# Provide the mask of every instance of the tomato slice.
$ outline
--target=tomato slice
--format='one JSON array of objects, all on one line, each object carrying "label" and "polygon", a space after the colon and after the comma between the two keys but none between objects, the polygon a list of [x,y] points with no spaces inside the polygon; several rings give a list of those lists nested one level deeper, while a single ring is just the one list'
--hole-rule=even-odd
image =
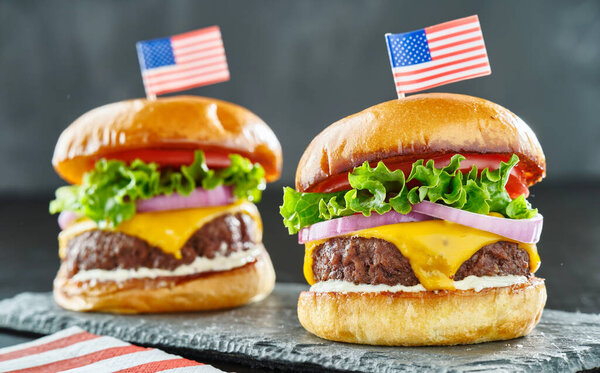
[{"label": "tomato slice", "polygon": [[[103,158],[121,160],[127,162],[131,162],[137,158],[147,163],[154,162],[162,166],[174,166],[189,165],[193,162],[195,149],[134,149],[107,154]],[[231,165],[231,161],[227,153],[209,150],[203,150],[208,168],[224,168]]]},{"label": "tomato slice", "polygon": [[[467,174],[475,164],[480,171],[486,168],[493,169],[497,169],[502,161],[507,161],[511,158],[507,155],[493,154],[484,155],[480,154],[462,154],[467,158],[461,162],[460,171]],[[347,173],[335,175],[309,189],[310,192],[320,192],[324,193],[350,189]],[[507,183],[506,188],[511,198],[515,198],[521,195],[529,196],[529,191],[524,179],[523,172],[517,165],[512,170]],[[412,168],[413,161],[387,162],[383,161],[390,170],[402,170],[405,175],[409,175]],[[437,168],[448,165],[453,154],[446,154],[428,158],[425,160],[433,159]],[[409,183],[409,187],[419,185],[415,183]],[[376,166],[376,162],[371,162],[372,167]]]},{"label": "tomato slice", "polygon": [[514,199],[523,194],[525,198],[529,197],[529,190],[527,186],[521,177],[516,176],[511,173],[508,181],[506,185],[506,189],[511,198]]}]

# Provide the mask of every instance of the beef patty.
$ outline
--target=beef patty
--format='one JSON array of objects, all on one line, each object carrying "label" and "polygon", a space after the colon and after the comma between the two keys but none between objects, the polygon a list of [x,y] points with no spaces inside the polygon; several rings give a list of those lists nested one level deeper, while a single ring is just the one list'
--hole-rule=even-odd
[{"label": "beef patty", "polygon": [[[337,237],[328,240],[316,248],[313,253],[313,271],[315,281],[342,280],[359,284],[377,284],[413,286],[419,284],[407,258],[404,257],[394,244],[381,239],[354,237]],[[529,275],[529,254],[524,250],[520,249],[516,243],[500,241],[480,248],[470,259],[463,263],[455,275],[454,280],[461,280],[470,275],[480,276]]]},{"label": "beef patty", "polygon": [[187,241],[181,249],[182,259],[176,259],[173,255],[163,252],[159,247],[153,246],[144,240],[124,233],[101,230],[94,230],[83,233],[73,238],[67,243],[65,257],[63,261],[67,268],[67,276],[71,277],[81,270],[99,269],[110,270],[119,268],[124,269],[136,269],[142,267],[172,270],[181,265],[193,262],[196,257],[202,257],[213,258],[217,255],[226,255],[251,248],[254,244],[256,224],[252,218],[246,214],[239,213],[235,214],[225,214],[207,223],[195,232]]}]

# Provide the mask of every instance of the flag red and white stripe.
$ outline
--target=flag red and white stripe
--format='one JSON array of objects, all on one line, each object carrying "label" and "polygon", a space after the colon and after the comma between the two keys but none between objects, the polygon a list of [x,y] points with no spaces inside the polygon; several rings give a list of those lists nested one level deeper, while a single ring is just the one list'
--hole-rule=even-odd
[{"label": "flag red and white stripe", "polygon": [[139,347],[108,336],[99,336],[85,331],[77,327],[72,327],[51,335],[26,343],[0,349],[0,372],[22,373],[35,372],[65,372],[72,373],[95,372],[117,372],[121,373],[138,372],[148,373],[153,372],[185,373],[190,372],[222,372],[214,367],[166,353],[158,349]]},{"label": "flag red and white stripe", "polygon": [[424,32],[430,58],[430,61],[413,63],[407,62],[401,66],[392,64],[393,75],[398,95],[423,90],[457,81],[491,74],[491,70],[478,17],[475,15],[428,27],[417,32]]},{"label": "flag red and white stripe", "polygon": [[166,42],[157,44],[161,47],[168,47],[170,42],[170,51],[172,60],[160,66],[155,66],[143,61],[144,56],[140,56],[140,61],[142,65],[142,76],[147,96],[153,96],[226,81],[230,79],[230,75],[220,28],[215,26],[205,28],[172,36],[168,38],[155,40]]}]

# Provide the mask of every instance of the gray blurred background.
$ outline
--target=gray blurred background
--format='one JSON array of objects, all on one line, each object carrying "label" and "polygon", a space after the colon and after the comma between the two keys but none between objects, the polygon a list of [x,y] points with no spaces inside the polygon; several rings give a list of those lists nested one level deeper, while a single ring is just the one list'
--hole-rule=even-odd
[{"label": "gray blurred background", "polygon": [[284,149],[285,167],[281,185],[292,184],[296,163],[311,138],[333,121],[395,96],[394,87],[383,36],[385,32],[404,32],[472,14],[479,15],[493,72],[491,76],[443,86],[435,90],[463,93],[486,98],[512,109],[534,128],[548,158],[548,181],[575,178],[600,178],[600,1],[357,1],[339,0],[317,1],[175,1],[0,1],[0,169],[0,192],[48,193],[62,183],[49,165],[55,142],[62,130],[82,113],[103,104],[144,95],[135,48],[135,41],[166,36],[216,24],[221,26],[232,78],[230,82],[192,90],[187,93],[221,98],[246,106],[264,119],[278,135]]},{"label": "gray blurred background", "polygon": [[[62,184],[49,163],[59,133],[82,113],[103,104],[144,95],[135,47],[136,41],[166,36],[212,25],[221,26],[232,79],[225,83],[185,92],[219,98],[245,106],[263,118],[277,133],[284,149],[284,171],[282,179],[270,187],[260,208],[266,223],[265,241],[271,252],[281,280],[301,281],[302,248],[285,232],[277,213],[283,185],[292,185],[297,162],[310,140],[329,123],[382,101],[396,98],[383,33],[408,31],[478,13],[492,68],[492,76],[456,83],[435,90],[477,95],[507,107],[523,118],[535,130],[548,158],[548,179],[533,190],[532,201],[546,217],[546,228],[540,251],[543,262],[541,275],[571,277],[584,292],[563,308],[585,308],[585,282],[592,277],[600,282],[600,274],[580,274],[567,249],[579,249],[586,261],[600,263],[598,224],[600,165],[600,1],[356,1],[352,0],[170,1],[125,0],[105,1],[0,1],[0,193],[3,202],[0,207],[0,259],[39,261],[39,270],[29,276],[39,276],[39,289],[48,289],[56,267],[55,217],[47,216],[46,205],[56,187]],[[573,194],[582,198],[580,207],[573,207]],[[597,297],[597,288],[589,288],[589,297]],[[563,222],[580,225],[566,230]],[[571,294],[571,288],[551,292]],[[31,250],[44,247],[43,254]]]}]

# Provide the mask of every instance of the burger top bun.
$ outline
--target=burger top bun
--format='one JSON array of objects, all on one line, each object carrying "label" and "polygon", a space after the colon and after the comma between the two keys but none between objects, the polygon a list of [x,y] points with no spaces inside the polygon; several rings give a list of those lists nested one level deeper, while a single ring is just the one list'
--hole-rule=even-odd
[{"label": "burger top bun", "polygon": [[517,116],[503,107],[483,99],[464,95],[444,93],[426,93],[381,103],[338,121],[328,127],[316,136],[305,151],[299,163],[296,175],[296,187],[298,191],[309,192],[321,182],[334,175],[347,172],[366,161],[372,162],[387,159],[391,161],[410,161],[428,156],[447,153],[472,153],[517,154],[520,159],[519,167],[524,171],[525,180],[530,186],[545,177],[545,156],[535,135],[529,126]]},{"label": "burger top bun", "polygon": [[127,150],[144,148],[177,149],[207,149],[240,154],[262,165],[266,172],[267,182],[279,179],[282,163],[282,152],[280,144],[270,127],[257,116],[245,108],[228,102],[210,98],[190,96],[174,96],[154,100],[136,99],[118,102],[102,106],[87,112],[72,123],[60,136],[55,149],[52,162],[55,169],[60,176],[70,183],[80,183],[84,173],[93,168],[96,160],[111,153]]}]

